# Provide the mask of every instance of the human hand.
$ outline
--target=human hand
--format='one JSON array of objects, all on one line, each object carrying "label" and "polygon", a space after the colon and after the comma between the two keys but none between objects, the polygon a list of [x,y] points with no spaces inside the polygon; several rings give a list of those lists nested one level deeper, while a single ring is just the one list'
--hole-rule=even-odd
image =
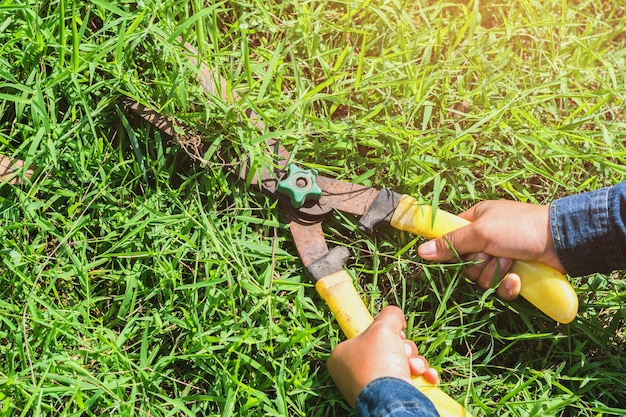
[{"label": "human hand", "polygon": [[369,382],[381,377],[395,377],[411,383],[411,375],[422,376],[429,382],[436,385],[440,381],[436,370],[430,367],[428,361],[422,356],[418,355],[417,347],[414,342],[406,339],[403,331],[406,324],[404,315],[398,307],[390,306],[382,310],[371,325],[363,333],[356,337],[340,343],[334,350],[328,360],[327,366],[332,377],[347,402],[353,407],[360,392]]},{"label": "human hand", "polygon": [[418,247],[418,253],[423,259],[440,262],[458,261],[457,254],[465,261],[480,261],[465,268],[465,275],[483,289],[489,289],[493,282],[502,280],[496,291],[499,297],[508,300],[516,298],[519,294],[521,285],[519,276],[508,273],[514,260],[528,260],[539,261],[560,271],[565,272],[556,252],[552,239],[549,220],[549,206],[501,200],[503,201],[482,201],[459,215],[472,223],[440,238],[429,241]]}]

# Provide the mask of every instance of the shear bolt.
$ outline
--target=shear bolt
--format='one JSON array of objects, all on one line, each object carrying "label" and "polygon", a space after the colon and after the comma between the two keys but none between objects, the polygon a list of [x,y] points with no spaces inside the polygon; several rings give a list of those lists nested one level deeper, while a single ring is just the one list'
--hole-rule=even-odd
[{"label": "shear bolt", "polygon": [[307,187],[308,183],[307,179],[303,177],[300,177],[296,179],[296,185],[301,188],[303,188]]},{"label": "shear bolt", "polygon": [[310,169],[303,169],[294,164],[289,164],[286,175],[278,184],[278,192],[289,197],[292,205],[296,208],[302,207],[306,201],[318,200],[323,192],[316,182],[317,171]]}]

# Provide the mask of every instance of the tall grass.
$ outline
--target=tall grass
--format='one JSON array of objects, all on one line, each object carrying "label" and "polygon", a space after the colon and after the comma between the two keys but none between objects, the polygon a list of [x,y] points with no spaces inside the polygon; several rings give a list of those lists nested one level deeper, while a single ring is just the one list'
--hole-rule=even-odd
[{"label": "tall grass", "polygon": [[[0,416],[201,416],[253,415],[328,416],[350,415],[323,365],[329,353],[343,337],[303,272],[284,220],[272,200],[229,176],[215,150],[219,144],[262,165],[261,134],[274,132],[293,153],[295,160],[328,175],[410,194],[456,213],[485,198],[504,198],[539,203],[624,180],[626,172],[626,21],[623,4],[598,0],[485,2],[379,0],[371,1],[156,1],[126,2],[55,0],[47,2],[0,0],[0,153],[36,166],[36,175],[25,185],[0,184]],[[423,264],[414,249],[420,238],[386,230],[373,237],[360,234],[352,218],[336,214],[327,221],[326,236],[331,245],[348,245],[353,256],[348,265],[373,314],[386,304],[400,305],[409,317],[408,334],[443,375],[442,387],[477,416],[609,416],[626,414],[626,369],[624,328],[626,287],[623,272],[572,279],[581,299],[580,314],[570,326],[556,325],[523,301],[506,303],[464,281],[460,266]],[[126,95],[198,128],[211,145],[202,166],[157,130],[133,118],[120,103]],[[187,60],[180,40],[189,41],[243,99],[232,105],[205,93],[196,80],[197,70]],[[261,133],[245,119],[247,108],[255,109],[268,127]]]}]

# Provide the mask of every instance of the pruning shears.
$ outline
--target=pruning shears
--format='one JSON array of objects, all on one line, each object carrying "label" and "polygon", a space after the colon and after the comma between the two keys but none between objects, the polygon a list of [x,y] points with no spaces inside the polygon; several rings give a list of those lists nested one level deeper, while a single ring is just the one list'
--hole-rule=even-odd
[{"label": "pruning shears", "polygon": [[[278,205],[288,221],[293,240],[307,273],[315,283],[316,290],[328,306],[348,339],[356,337],[374,321],[344,265],[349,255],[348,249],[340,245],[329,250],[322,227],[324,220],[331,212],[338,211],[359,216],[358,228],[369,234],[386,225],[430,239],[443,236],[453,230],[467,225],[469,221],[426,204],[421,204],[413,197],[385,189],[378,189],[335,179],[322,175],[312,169],[306,169],[291,162],[290,154],[275,137],[266,141],[266,157],[272,161],[267,167],[254,170],[244,161],[239,164],[229,164],[240,178],[257,185],[263,192],[279,201]],[[511,270],[521,277],[521,295],[548,316],[560,323],[570,323],[577,314],[578,300],[574,289],[560,272],[541,263],[516,261]],[[462,406],[437,387],[420,377],[413,380],[416,387],[432,400],[441,416],[469,416]],[[198,67],[200,81],[207,92],[235,105],[240,98],[236,94],[227,94],[226,81],[191,56],[190,61]],[[128,108],[172,137],[177,137],[172,120],[132,100],[125,100]],[[249,121],[263,132],[265,125],[256,113],[248,109]],[[194,54],[194,48],[186,43],[186,48]]]}]

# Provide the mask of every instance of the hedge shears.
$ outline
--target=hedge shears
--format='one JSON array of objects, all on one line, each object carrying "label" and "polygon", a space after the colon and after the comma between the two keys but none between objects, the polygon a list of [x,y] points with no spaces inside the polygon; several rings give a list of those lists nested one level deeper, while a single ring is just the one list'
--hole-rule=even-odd
[{"label": "hedge shears", "polygon": [[[266,141],[265,156],[270,163],[253,170],[246,161],[234,161],[229,167],[239,178],[256,185],[266,194],[278,200],[278,206],[285,216],[299,256],[308,275],[315,283],[316,290],[327,305],[348,338],[356,337],[369,326],[373,318],[353,283],[353,279],[344,266],[349,254],[347,247],[339,246],[329,249],[324,236],[323,221],[331,213],[337,211],[359,216],[359,230],[370,233],[386,225],[430,239],[440,237],[470,222],[427,204],[420,204],[416,198],[386,189],[378,189],[331,178],[292,163],[291,155],[275,137]],[[510,270],[521,277],[521,295],[548,316],[560,323],[570,323],[577,314],[578,300],[574,289],[560,272],[541,263],[516,261]],[[198,70],[198,78],[206,91],[227,103],[237,105],[241,99],[237,94],[227,93],[225,80],[195,58],[195,49],[186,43],[190,61]],[[437,387],[420,377],[413,380],[416,387],[432,400],[441,416],[469,416],[462,406]],[[172,138],[178,136],[172,120],[133,100],[125,99],[125,106]],[[249,121],[261,131],[265,131],[265,124],[255,112],[246,110]]]}]

